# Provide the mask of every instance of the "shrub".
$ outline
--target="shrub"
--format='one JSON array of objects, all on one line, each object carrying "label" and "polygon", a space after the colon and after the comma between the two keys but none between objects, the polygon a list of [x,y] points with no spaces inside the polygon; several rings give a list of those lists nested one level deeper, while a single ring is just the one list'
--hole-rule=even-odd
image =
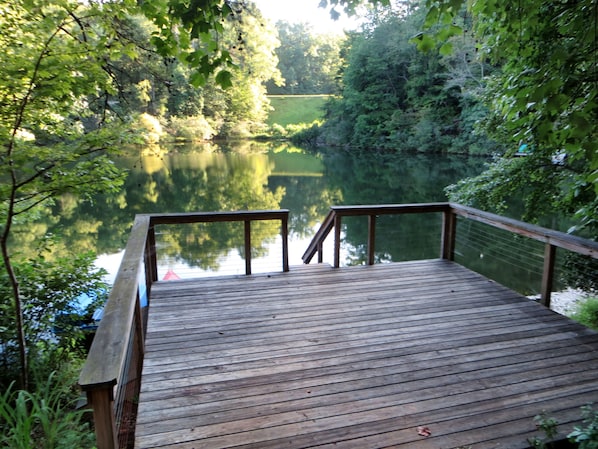
[{"label": "shrub", "polygon": [[306,123],[298,125],[291,125],[287,126],[287,131],[291,136],[291,140],[294,144],[299,145],[299,144],[306,145],[311,147],[315,147],[318,143],[320,136],[322,123],[319,121],[315,121],[311,123]]},{"label": "shrub", "polygon": [[169,123],[169,133],[178,140],[193,141],[204,141],[212,139],[216,132],[208,122],[204,116],[193,116],[191,117],[171,117]]},{"label": "shrub", "polygon": [[218,136],[223,138],[240,139],[249,138],[252,136],[253,132],[254,123],[247,121],[226,121],[222,126],[219,131]]},{"label": "shrub", "polygon": [[544,433],[545,437],[537,437],[529,438],[528,441],[533,449],[549,449],[554,447],[553,441],[557,434],[557,428],[558,424],[557,420],[548,416],[544,411],[536,416],[534,420],[536,427]]},{"label": "shrub", "polygon": [[563,268],[562,277],[565,284],[573,288],[577,288],[586,291],[598,291],[598,276],[594,275],[598,272],[598,260],[590,257],[568,252],[563,263]]},{"label": "shrub", "polygon": [[598,297],[591,297],[577,304],[575,312],[571,316],[571,318],[592,329],[598,330]]},{"label": "shrub", "polygon": [[162,126],[158,118],[146,113],[142,113],[137,118],[133,125],[133,129],[139,132],[146,143],[158,143],[164,134]]},{"label": "shrub", "polygon": [[283,126],[276,123],[272,125],[271,126],[269,132],[269,133],[272,138],[279,139],[285,138],[289,135],[288,134],[287,130]]},{"label": "shrub", "polygon": [[598,449],[598,411],[593,410],[592,405],[588,405],[582,408],[583,426],[575,426],[573,431],[568,435],[569,441],[578,444],[578,449]]},{"label": "shrub", "polygon": [[57,448],[66,449],[75,449],[83,447],[93,447],[95,443],[95,437],[88,424],[84,420],[85,410],[75,410],[76,398],[71,388],[74,382],[71,371],[67,371],[67,375],[60,375],[55,372],[51,373],[45,382],[38,383],[36,388],[32,393],[22,390],[13,390],[13,383],[0,397],[0,446],[15,449],[53,449]]},{"label": "shrub", "polygon": [[[46,375],[73,354],[84,351],[87,336],[80,325],[91,321],[92,312],[102,306],[107,296],[108,288],[103,279],[106,270],[94,268],[95,256],[92,252],[50,260],[46,252],[50,249],[43,245],[38,256],[14,264],[14,269],[20,282],[24,323],[30,363],[43,359],[58,364],[45,371]],[[0,264],[0,391],[18,377],[18,352],[14,302],[10,293],[11,286],[4,266]],[[35,374],[35,370],[31,368],[31,374]]]}]

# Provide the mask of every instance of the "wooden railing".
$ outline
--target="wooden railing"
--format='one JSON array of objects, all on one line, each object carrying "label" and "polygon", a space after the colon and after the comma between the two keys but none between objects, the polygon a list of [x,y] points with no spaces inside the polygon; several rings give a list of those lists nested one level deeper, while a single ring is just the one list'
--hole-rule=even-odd
[{"label": "wooden railing", "polygon": [[443,222],[440,238],[440,258],[454,260],[455,244],[457,228],[457,216],[478,222],[541,242],[545,243],[543,271],[541,286],[541,302],[549,307],[554,275],[556,248],[562,248],[583,255],[598,259],[598,242],[585,239],[560,232],[453,203],[428,203],[422,204],[333,206],[302,257],[303,263],[310,263],[315,254],[318,253],[318,263],[323,261],[323,242],[334,228],[334,267],[338,268],[340,264],[341,222],[343,217],[354,216],[368,216],[367,263],[371,265],[374,261],[375,243],[376,217],[382,215],[394,215],[422,213],[443,213]]},{"label": "wooden railing", "polygon": [[260,220],[280,220],[282,240],[282,271],[288,271],[288,210],[271,211],[210,212],[194,213],[136,215],[122,261],[87,359],[79,378],[79,384],[86,393],[93,412],[98,449],[115,449],[123,446],[123,442],[119,440],[122,419],[127,404],[138,391],[144,350],[144,316],[140,300],[140,288],[143,284],[149,302],[152,282],[157,281],[157,260],[155,234],[155,225],[184,224],[206,222],[244,222],[244,238],[246,275],[251,273],[251,222]]}]

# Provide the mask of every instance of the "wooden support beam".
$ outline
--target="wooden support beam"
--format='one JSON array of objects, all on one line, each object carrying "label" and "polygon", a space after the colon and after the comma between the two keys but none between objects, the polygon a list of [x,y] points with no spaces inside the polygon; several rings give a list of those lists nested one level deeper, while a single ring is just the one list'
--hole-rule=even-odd
[{"label": "wooden support beam", "polygon": [[98,449],[119,449],[116,426],[113,409],[113,387],[105,387],[107,388],[88,390],[87,393],[88,402],[93,409],[94,423],[97,446]]},{"label": "wooden support beam", "polygon": [[376,228],[375,230],[376,224],[376,215],[371,213],[368,217],[368,242],[367,251],[368,265],[373,265],[375,260],[375,246]]},{"label": "wooden support beam", "polygon": [[244,220],[244,225],[245,259],[246,276],[251,274],[251,220]]},{"label": "wooden support beam", "polygon": [[[136,344],[134,347],[137,351],[139,355],[139,360],[143,361],[143,357],[145,350],[145,325],[143,317],[140,299],[139,294],[137,296],[136,303],[134,320],[135,332],[134,336]],[[140,374],[142,366],[140,364],[138,371]]]},{"label": "wooden support beam", "polygon": [[283,269],[284,273],[289,271],[289,265],[288,242],[288,214],[281,218],[281,225],[282,247]]},{"label": "wooden support beam", "polygon": [[341,235],[341,216],[337,214],[334,217],[334,267],[339,269],[340,265],[340,257]]},{"label": "wooden support beam", "polygon": [[556,251],[556,247],[548,243],[545,246],[543,270],[541,290],[541,297],[540,301],[545,307],[550,307],[551,295],[553,283]]},{"label": "wooden support beam", "polygon": [[443,212],[443,224],[441,246],[441,258],[453,261],[454,259],[454,251],[455,247],[456,231],[457,217],[451,210]]},{"label": "wooden support beam", "polygon": [[[150,266],[145,268],[150,274],[150,279],[149,286],[153,282],[158,281],[157,266],[157,254],[156,250],[155,227],[151,225],[148,230],[147,242],[146,249],[146,258]],[[148,294],[149,296],[149,289]]]}]

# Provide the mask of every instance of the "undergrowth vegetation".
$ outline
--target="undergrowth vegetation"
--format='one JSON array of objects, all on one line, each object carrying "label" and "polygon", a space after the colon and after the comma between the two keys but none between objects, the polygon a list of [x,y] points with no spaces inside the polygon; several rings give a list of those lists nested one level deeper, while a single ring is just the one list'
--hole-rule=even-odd
[{"label": "undergrowth vegetation", "polygon": [[593,405],[589,404],[581,408],[582,424],[574,427],[572,431],[568,434],[566,440],[560,440],[557,438],[558,434],[558,422],[555,418],[551,417],[544,411],[535,417],[534,421],[538,429],[543,435],[531,437],[528,441],[532,448],[537,449],[578,448],[576,449],[598,449],[598,411],[594,410]]},{"label": "undergrowth vegetation", "polygon": [[74,387],[80,365],[71,363],[62,366],[61,370],[50,373],[46,379],[40,379],[35,384],[33,391],[17,390],[12,383],[0,397],[0,446],[12,449],[67,449],[92,448],[95,444],[95,437],[86,418],[87,410],[76,410],[76,405],[78,398],[78,392]]},{"label": "undergrowth vegetation", "polygon": [[78,410],[76,406],[80,396],[77,380],[92,334],[85,330],[85,324],[91,323],[93,311],[102,306],[109,289],[103,280],[104,270],[94,268],[95,254],[88,253],[67,257],[56,257],[53,251],[55,241],[50,239],[40,244],[37,254],[15,263],[14,268],[21,280],[20,290],[22,296],[27,348],[29,387],[24,389],[19,383],[17,332],[14,321],[14,304],[10,299],[10,284],[0,263],[0,361],[0,447],[14,449],[78,449],[95,447],[95,438],[87,418],[88,409]]},{"label": "undergrowth vegetation", "polygon": [[598,297],[591,297],[578,304],[574,312],[571,316],[571,318],[592,329],[598,330]]}]

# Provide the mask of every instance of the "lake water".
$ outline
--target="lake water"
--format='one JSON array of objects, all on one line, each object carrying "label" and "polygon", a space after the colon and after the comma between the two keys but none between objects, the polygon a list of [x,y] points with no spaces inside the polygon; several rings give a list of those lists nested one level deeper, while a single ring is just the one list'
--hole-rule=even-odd
[{"label": "lake water", "polygon": [[[129,171],[125,185],[120,194],[95,197],[92,202],[81,202],[66,196],[55,206],[38,231],[61,233],[68,243],[68,249],[77,251],[92,250],[98,254],[98,264],[108,270],[111,279],[116,273],[134,216],[141,213],[289,209],[289,257],[291,266],[302,264],[301,257],[312,237],[332,205],[411,203],[446,201],[444,186],[481,172],[487,159],[467,156],[410,154],[398,155],[333,151],[317,156],[285,144],[268,144],[253,142],[241,142],[233,146],[203,145],[194,146],[150,147],[132,150],[116,163]],[[170,270],[181,278],[219,274],[244,273],[243,244],[243,224],[238,223],[163,227],[156,229],[160,279]],[[507,267],[497,253],[480,243],[504,241],[508,252],[522,244],[507,236],[488,235],[485,230],[468,225],[459,231],[457,260],[502,281],[507,279],[513,287],[525,293],[538,292],[541,264],[522,262],[518,255]],[[441,216],[430,216],[380,217],[377,226],[376,261],[381,262],[439,257]],[[278,223],[259,223],[252,227],[253,272],[279,271],[281,266],[281,248]],[[342,254],[342,265],[366,263],[367,218],[344,220]],[[324,250],[325,262],[332,261],[331,235]],[[539,248],[524,251],[530,254],[543,251]]]}]

